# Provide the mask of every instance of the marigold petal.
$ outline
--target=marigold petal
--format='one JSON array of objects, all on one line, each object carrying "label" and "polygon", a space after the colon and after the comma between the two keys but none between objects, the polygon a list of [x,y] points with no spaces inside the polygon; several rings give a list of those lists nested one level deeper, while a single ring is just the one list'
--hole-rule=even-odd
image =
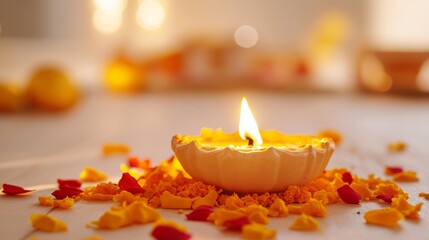
[{"label": "marigold petal", "polygon": [[318,229],[320,226],[319,222],[314,218],[306,214],[302,214],[296,218],[293,223],[290,227],[290,229],[294,230],[303,231],[309,231]]},{"label": "marigold petal", "polygon": [[244,225],[242,229],[242,237],[246,239],[271,239],[275,238],[276,234],[276,230],[271,230],[266,227],[263,225],[255,223],[251,223],[251,224]]},{"label": "marigold petal", "polygon": [[77,196],[84,191],[80,190],[81,189],[58,189],[60,190],[56,190],[50,194],[54,196],[55,196],[56,199],[63,199],[67,197],[73,197]]},{"label": "marigold petal", "polygon": [[198,207],[190,213],[185,215],[188,220],[195,221],[207,221],[208,216],[213,212],[213,207],[211,206],[206,205],[202,205]]},{"label": "marigold petal", "polygon": [[402,171],[404,172],[400,172],[393,175],[393,179],[396,181],[406,182],[410,182],[419,181],[419,178],[417,177],[417,173],[413,171]]},{"label": "marigold petal", "polygon": [[414,219],[418,219],[419,217],[419,213],[421,209],[423,203],[418,203],[420,204],[414,205],[410,204],[404,197],[399,196],[392,199],[392,203],[391,206],[396,209],[400,212],[407,218]]},{"label": "marigold petal", "polygon": [[228,220],[223,223],[223,226],[225,226],[227,230],[236,231],[241,231],[244,225],[250,224],[251,223],[247,216],[243,217],[242,217],[235,219]]},{"label": "marigold petal", "polygon": [[279,198],[277,198],[268,210],[268,216],[273,217],[285,217],[289,215],[289,211],[284,201]]},{"label": "marigold petal", "polygon": [[387,203],[392,203],[392,199],[393,197],[389,195],[384,194],[380,194],[376,196],[376,198],[382,200]]},{"label": "marigold petal", "polygon": [[69,187],[80,188],[82,184],[79,180],[71,179],[64,180],[62,179],[57,179],[57,183],[58,183],[60,190],[61,188],[61,186],[67,186]]},{"label": "marigold petal", "polygon": [[127,145],[115,143],[111,143],[113,144],[104,144],[102,148],[102,151],[104,155],[121,154],[128,154],[130,151],[130,149]]},{"label": "marigold petal", "polygon": [[388,145],[387,147],[389,151],[394,152],[401,152],[405,150],[407,146],[405,142],[399,141],[398,142],[394,142],[389,144]]},{"label": "marigold petal", "polygon": [[195,209],[202,205],[213,206],[216,204],[218,196],[219,195],[217,191],[213,190],[210,190],[205,196],[201,198],[194,201],[192,205],[192,208]]},{"label": "marigold petal", "polygon": [[160,197],[161,207],[167,209],[191,209],[192,205],[192,203],[197,199],[191,198],[187,198],[176,196],[172,194],[168,191],[166,191],[162,193]]},{"label": "marigold petal", "polygon": [[80,174],[80,180],[84,182],[95,182],[102,181],[108,178],[107,174],[99,170],[95,169],[91,167],[85,167]]},{"label": "marigold petal", "polygon": [[60,220],[49,215],[41,214],[32,214],[30,217],[30,221],[32,225],[35,229],[47,232],[55,232],[66,231],[67,229],[67,225],[63,222]]},{"label": "marigold petal", "polygon": [[345,182],[347,182],[349,185],[352,184],[353,180],[353,178],[350,172],[346,172],[344,173],[343,173],[342,177],[342,181]]},{"label": "marigold petal", "polygon": [[367,223],[369,224],[373,224],[392,228],[397,226],[399,221],[403,219],[404,219],[404,217],[397,209],[391,208],[385,208],[383,209],[379,209],[373,210],[366,212],[364,217]]},{"label": "marigold petal", "polygon": [[128,172],[126,172],[122,174],[122,178],[119,180],[118,185],[122,191],[123,190],[124,190],[134,194],[142,193],[143,192],[143,188],[139,185],[136,179],[131,176]]},{"label": "marigold petal", "polygon": [[161,224],[156,225],[151,234],[155,239],[160,240],[187,240],[191,238],[191,235],[179,228],[178,228],[171,224],[165,224],[161,223]]},{"label": "marigold petal", "polygon": [[6,184],[3,184],[3,188],[2,192],[6,194],[7,195],[18,195],[34,191],[36,190],[28,190],[23,188],[19,186],[8,184],[4,183]]},{"label": "marigold petal", "polygon": [[337,189],[337,191],[340,197],[345,203],[352,204],[359,204],[362,199],[361,195],[355,191],[348,185],[345,185]]},{"label": "marigold petal", "polygon": [[421,197],[423,197],[427,200],[429,200],[429,192],[420,192],[419,195]]}]

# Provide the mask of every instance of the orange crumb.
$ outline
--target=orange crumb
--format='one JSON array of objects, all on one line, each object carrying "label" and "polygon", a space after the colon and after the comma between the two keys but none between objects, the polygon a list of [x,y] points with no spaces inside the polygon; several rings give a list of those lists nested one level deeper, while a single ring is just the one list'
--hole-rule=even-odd
[{"label": "orange crumb", "polygon": [[373,210],[366,212],[364,217],[367,223],[369,224],[373,224],[392,228],[398,226],[398,222],[403,219],[404,219],[404,217],[397,209],[393,208],[386,208],[382,209],[379,209]]},{"label": "orange crumb", "polygon": [[405,142],[399,141],[398,142],[390,143],[387,147],[389,151],[394,152],[401,152],[405,150],[407,146]]},{"label": "orange crumb", "polygon": [[80,180],[84,182],[96,182],[105,180],[109,177],[106,174],[98,170],[91,167],[85,167],[80,174]]},{"label": "orange crumb", "polygon": [[273,204],[269,207],[268,212],[268,216],[273,217],[285,217],[289,215],[289,211],[285,204],[285,202],[279,198],[277,198]]},{"label": "orange crumb", "polygon": [[91,187],[86,187],[81,194],[80,197],[85,200],[106,201],[108,201],[113,200],[113,196],[119,194],[120,194],[121,190],[118,185],[110,182],[106,183],[100,183],[95,186]]},{"label": "orange crumb", "polygon": [[318,134],[319,137],[327,138],[331,138],[335,143],[336,144],[340,144],[342,141],[342,135],[336,131],[334,130],[328,129],[327,129],[320,131]]},{"label": "orange crumb", "polygon": [[38,197],[39,203],[40,205],[44,206],[57,208],[68,209],[72,208],[74,204],[74,199],[72,198],[67,197],[63,199],[54,199],[50,196],[40,196]]},{"label": "orange crumb", "polygon": [[130,153],[130,149],[127,145],[121,144],[104,144],[102,147],[102,152],[104,155],[121,154],[128,154]]},{"label": "orange crumb", "polygon": [[296,218],[293,223],[290,227],[290,229],[294,230],[303,231],[309,231],[318,229],[320,226],[319,222],[314,218],[310,216],[305,214],[302,214]]},{"label": "orange crumb", "polygon": [[393,179],[396,181],[408,182],[419,181],[419,177],[418,179],[416,172],[412,171],[405,171],[403,172],[397,173],[393,175]]},{"label": "orange crumb", "polygon": [[409,203],[408,202],[404,197],[400,196],[392,199],[392,208],[395,208],[407,218],[414,219],[418,219],[419,217],[419,213],[423,204],[424,203],[418,203],[417,205],[413,205]]},{"label": "orange crumb", "polygon": [[251,224],[244,225],[242,229],[242,237],[245,239],[271,239],[275,238],[276,234],[276,230],[271,230],[266,227],[263,225],[255,223],[251,223]]},{"label": "orange crumb", "polygon": [[49,215],[45,214],[32,214],[30,217],[30,221],[35,229],[47,232],[56,232],[67,231],[68,228],[66,224],[62,221]]},{"label": "orange crumb", "polygon": [[427,192],[420,192],[419,195],[421,197],[423,197],[427,200],[429,200],[429,193]]}]

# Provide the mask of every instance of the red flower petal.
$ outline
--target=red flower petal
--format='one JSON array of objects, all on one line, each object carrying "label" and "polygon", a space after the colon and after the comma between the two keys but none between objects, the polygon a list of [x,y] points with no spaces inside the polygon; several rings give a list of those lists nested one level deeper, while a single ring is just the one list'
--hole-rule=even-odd
[{"label": "red flower petal", "polygon": [[160,226],[155,227],[151,234],[155,239],[160,240],[187,240],[191,238],[191,235],[187,233],[178,230],[178,229],[168,226],[158,225]]},{"label": "red flower petal", "polygon": [[130,174],[126,172],[127,173],[123,173],[122,177],[119,182],[118,185],[120,188],[120,189],[125,190],[133,194],[142,193],[143,191],[142,187],[138,184],[137,180],[130,175]]},{"label": "red flower petal", "polygon": [[352,176],[350,172],[345,172],[344,174],[343,172],[342,178],[343,182],[346,182],[350,185],[353,181],[353,180]]},{"label": "red flower petal", "polygon": [[392,198],[394,197],[386,194],[380,194],[375,197],[378,199],[380,199],[387,203],[392,203]]},{"label": "red flower petal", "polygon": [[60,185],[59,188],[61,190],[78,190],[82,192],[82,190],[80,190],[80,189],[73,186],[65,185]]},{"label": "red flower petal", "polygon": [[348,185],[345,185],[337,189],[337,191],[341,199],[345,202],[349,204],[359,204],[361,199],[362,199],[361,195],[355,191]]},{"label": "red flower petal", "polygon": [[57,179],[57,183],[58,183],[60,190],[61,188],[61,186],[67,186],[75,188],[80,188],[82,183],[78,180],[67,180]]},{"label": "red flower petal", "polygon": [[403,172],[403,168],[401,167],[396,167],[390,166],[392,167],[387,166],[386,169],[389,173],[393,175],[394,174]]},{"label": "red flower petal", "polygon": [[207,221],[208,216],[213,212],[213,207],[206,205],[202,205],[198,207],[195,210],[188,214],[186,216],[187,219],[193,221]]},{"label": "red flower petal", "polygon": [[55,191],[51,193],[57,199],[63,199],[67,197],[73,197],[78,195],[83,191],[79,189],[71,188],[73,189],[65,189],[55,190]]},{"label": "red flower petal", "polygon": [[251,223],[248,218],[249,217],[240,217],[240,218],[229,220],[224,222],[223,225],[224,226],[228,229],[226,230],[237,231],[241,231],[243,226]]},{"label": "red flower petal", "polygon": [[5,193],[7,195],[17,195],[26,193],[31,192],[36,190],[28,190],[18,186],[7,184],[3,184],[3,193]]}]

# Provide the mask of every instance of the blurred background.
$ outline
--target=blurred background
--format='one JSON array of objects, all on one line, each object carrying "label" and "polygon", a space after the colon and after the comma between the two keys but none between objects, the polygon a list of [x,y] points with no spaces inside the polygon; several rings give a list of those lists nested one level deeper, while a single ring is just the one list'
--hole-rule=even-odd
[{"label": "blurred background", "polygon": [[429,91],[429,2],[422,0],[380,0],[376,1],[324,0],[311,1],[273,0],[268,1],[250,0],[181,0],[62,0],[0,0],[0,109],[8,111],[18,111],[32,107],[48,110],[65,110],[86,92],[96,89],[122,94],[183,89],[222,89],[251,88],[288,91],[347,93],[366,92],[382,94],[389,93],[412,95],[426,95]]}]

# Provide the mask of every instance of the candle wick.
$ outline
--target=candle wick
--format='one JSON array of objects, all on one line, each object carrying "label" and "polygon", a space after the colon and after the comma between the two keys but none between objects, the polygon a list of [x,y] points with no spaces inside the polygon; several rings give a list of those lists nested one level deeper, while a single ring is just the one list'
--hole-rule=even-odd
[{"label": "candle wick", "polygon": [[254,144],[254,140],[250,137],[246,136],[246,138],[248,141],[248,146],[253,146]]}]

